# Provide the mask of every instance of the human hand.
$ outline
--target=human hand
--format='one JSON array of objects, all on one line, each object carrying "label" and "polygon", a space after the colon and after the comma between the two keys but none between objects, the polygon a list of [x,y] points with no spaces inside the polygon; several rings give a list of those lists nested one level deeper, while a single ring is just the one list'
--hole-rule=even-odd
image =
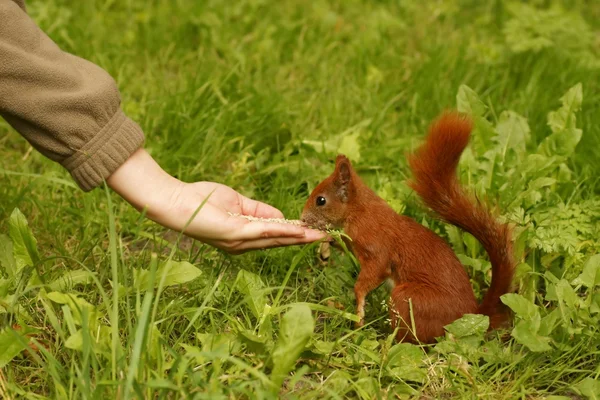
[{"label": "human hand", "polygon": [[273,222],[253,221],[232,214],[238,214],[258,218],[283,218],[283,214],[272,206],[247,198],[227,186],[210,182],[184,183],[164,172],[145,150],[140,149],[107,179],[109,186],[139,210],[146,209],[149,218],[164,226],[177,231],[183,231],[186,235],[231,253],[238,254],[250,250],[310,243],[325,237],[325,233],[297,225]]},{"label": "human hand", "polygon": [[185,230],[185,234],[199,240],[234,254],[238,254],[249,250],[309,243],[324,237],[323,233],[300,226],[282,223],[259,221],[251,221],[240,216],[230,215],[235,214],[267,219],[274,218],[284,218],[282,213],[272,206],[247,198],[227,186],[211,182],[199,182],[188,184],[182,182],[173,194],[169,207],[155,215],[153,219],[165,226],[170,226],[174,229],[181,230],[199,207],[198,213]]}]

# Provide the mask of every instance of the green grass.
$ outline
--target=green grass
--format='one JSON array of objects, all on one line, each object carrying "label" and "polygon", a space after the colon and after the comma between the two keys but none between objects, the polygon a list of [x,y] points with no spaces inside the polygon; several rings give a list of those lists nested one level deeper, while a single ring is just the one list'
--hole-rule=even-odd
[{"label": "green grass", "polygon": [[[431,219],[407,189],[405,154],[418,144],[432,118],[455,105],[462,84],[472,88],[487,107],[479,121],[472,159],[462,165],[465,182],[500,203],[502,214],[519,226],[520,294],[514,305],[519,330],[495,333],[483,339],[482,332],[449,328],[452,334],[435,348],[395,344],[391,339],[383,287],[367,298],[368,327],[353,329],[354,299],[352,289],[357,269],[347,256],[335,252],[329,266],[318,265],[315,246],[269,250],[233,257],[177,236],[146,220],[115,195],[99,189],[85,195],[76,188],[65,171],[37,153],[4,122],[0,122],[0,232],[11,236],[0,236],[0,328],[0,344],[11,343],[19,351],[31,339],[39,350],[24,350],[0,369],[0,398],[276,398],[278,393],[286,398],[542,398],[551,395],[600,397],[600,293],[589,280],[600,282],[597,259],[591,257],[600,247],[599,159],[600,137],[600,5],[590,1],[563,2],[569,11],[544,12],[553,1],[536,1],[540,8],[514,11],[512,1],[399,1],[331,0],[270,2],[265,0],[215,1],[40,1],[28,0],[30,15],[63,49],[98,63],[115,77],[123,96],[123,109],[146,131],[146,147],[166,170],[186,181],[215,180],[281,209],[288,218],[297,217],[311,188],[329,173],[343,132],[348,138],[341,148],[360,156],[355,164],[368,183],[397,208],[447,237],[469,270],[477,295],[489,284],[485,253],[471,239]],[[581,82],[584,96],[576,125],[584,132],[575,152],[555,161],[551,170],[533,167],[529,158],[548,135],[547,113],[560,108],[560,97]],[[496,127],[506,109],[525,117],[531,130],[525,151],[489,161],[482,155],[493,147],[486,140],[483,118]],[[38,243],[15,254],[20,261],[29,253],[30,263],[10,280],[7,243],[32,240],[13,209],[22,211]],[[185,283],[177,284],[164,274],[168,259]],[[554,180],[535,189],[530,184],[547,172]],[[334,151],[320,151],[305,141],[329,142]],[[544,36],[541,50],[531,32]],[[66,280],[55,282],[68,271],[76,271]],[[305,331],[314,319],[314,334]]]}]

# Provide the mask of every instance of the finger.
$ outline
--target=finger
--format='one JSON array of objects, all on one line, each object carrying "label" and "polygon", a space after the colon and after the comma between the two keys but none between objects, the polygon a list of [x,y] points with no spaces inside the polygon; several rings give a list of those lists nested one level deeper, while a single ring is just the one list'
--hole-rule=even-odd
[{"label": "finger", "polygon": [[266,218],[285,218],[282,212],[276,208],[265,203],[260,202],[246,197],[241,195],[241,209],[243,215],[249,215],[257,217]]},{"label": "finger", "polygon": [[234,248],[226,250],[233,254],[241,254],[248,251],[254,250],[267,249],[272,248],[306,244],[311,243],[318,239],[310,237],[304,237],[300,238],[278,238],[258,239],[254,240],[246,241],[240,244]]},{"label": "finger", "polygon": [[305,238],[310,241],[314,241],[318,240],[325,239],[328,237],[328,233],[313,229],[305,228]]},{"label": "finger", "polygon": [[299,219],[295,219],[293,220],[287,219],[288,222],[297,225],[299,225],[307,227],[308,225],[300,220]]},{"label": "finger", "polygon": [[232,240],[248,240],[272,238],[283,237],[305,237],[308,231],[313,231],[303,227],[291,224],[255,221],[251,221],[245,224],[232,235]]}]

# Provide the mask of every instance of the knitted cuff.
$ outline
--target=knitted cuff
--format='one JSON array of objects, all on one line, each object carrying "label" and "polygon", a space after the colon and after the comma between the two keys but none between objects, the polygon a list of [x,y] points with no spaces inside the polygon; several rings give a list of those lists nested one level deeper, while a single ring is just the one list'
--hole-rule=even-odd
[{"label": "knitted cuff", "polygon": [[144,139],[144,134],[140,127],[130,119],[119,109],[104,127],[94,137],[73,155],[63,161],[62,165],[69,171],[80,188],[87,192],[98,186],[126,161],[133,153],[143,145]]}]

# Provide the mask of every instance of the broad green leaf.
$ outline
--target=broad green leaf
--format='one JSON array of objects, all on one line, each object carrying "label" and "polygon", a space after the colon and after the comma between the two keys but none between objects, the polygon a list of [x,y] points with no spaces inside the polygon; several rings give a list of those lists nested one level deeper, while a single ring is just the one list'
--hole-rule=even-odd
[{"label": "broad green leaf", "polygon": [[574,151],[582,136],[582,130],[576,127],[576,113],[581,109],[582,95],[582,89],[581,84],[577,84],[566,93],[561,99],[563,105],[559,110],[548,113],[548,124],[553,132],[541,142],[538,148],[538,152],[547,156],[552,156],[556,155],[566,157],[570,156]]},{"label": "broad green leaf", "polygon": [[259,325],[260,323],[258,334],[265,337],[271,338],[273,329],[272,324],[272,320],[271,307],[267,304],[266,304],[259,321]]},{"label": "broad green leaf", "polygon": [[[476,174],[479,168],[479,163],[475,155],[473,150],[473,146],[468,146],[463,152],[461,157],[459,161],[459,166],[458,170],[463,176],[468,177]],[[451,225],[447,225],[453,228],[459,229]]]},{"label": "broad green leaf", "polygon": [[544,187],[550,186],[556,183],[556,179],[548,177],[542,177],[536,179],[529,183],[528,187],[530,188],[528,189],[540,189]]},{"label": "broad green leaf", "polygon": [[538,148],[538,152],[547,156],[556,155],[567,157],[573,153],[577,145],[581,139],[582,133],[581,129],[574,128],[572,129],[566,129],[563,131],[549,135],[541,142]]},{"label": "broad green leaf", "polygon": [[330,154],[337,152],[338,146],[338,138],[333,138],[326,141],[312,140],[308,139],[302,140],[302,143],[315,149],[315,151]]},{"label": "broad green leaf", "polygon": [[[201,270],[190,263],[186,261],[170,261],[160,265],[157,269],[153,286],[158,287],[164,274],[163,288],[164,287],[172,286],[189,282],[197,278],[201,275]],[[147,270],[140,270],[135,273],[134,283],[136,288],[145,291],[150,283],[150,272]]]},{"label": "broad green leaf", "polygon": [[[179,344],[184,350],[185,357],[190,359],[194,359],[196,363],[200,364],[205,362],[206,360],[206,356],[202,351],[200,348],[183,343]],[[225,357],[227,356],[226,354]]]},{"label": "broad green leaf", "polygon": [[474,256],[474,255],[478,254],[479,250],[481,246],[478,240],[472,235],[464,231],[463,235],[463,239],[464,243],[466,246],[467,250],[467,254]]},{"label": "broad green leaf", "polygon": [[465,251],[461,233],[457,227],[447,224],[449,225],[445,225],[446,232],[448,236],[448,239],[457,255],[459,255]]},{"label": "broad green leaf", "polygon": [[240,346],[240,342],[238,342],[237,337],[233,336],[233,333],[216,334],[210,333],[197,333],[196,335],[202,344],[202,352],[211,357],[221,358],[225,358],[230,355],[232,351],[235,352]]},{"label": "broad green leaf", "polygon": [[238,337],[240,340],[240,342],[245,344],[247,350],[256,354],[261,354],[265,352],[266,348],[267,338],[265,337],[258,336],[251,332],[246,330],[240,330],[238,333]]},{"label": "broad green leaf", "polygon": [[485,170],[485,174],[484,178],[480,181],[480,185],[482,185],[484,189],[483,193],[492,188],[493,181],[494,175],[497,171],[499,167],[498,156],[499,158],[498,152],[494,150],[490,150],[485,152],[483,156],[485,160],[482,164],[483,169]]},{"label": "broad green leaf", "polygon": [[556,291],[556,287],[559,281],[560,280],[549,271],[545,271],[544,277],[547,281],[546,286],[546,292],[545,299],[549,301],[557,301],[558,299]]},{"label": "broad green leaf", "polygon": [[527,201],[526,205],[534,205],[541,201],[544,197],[542,193],[539,189],[541,189],[544,187],[550,186],[556,183],[556,179],[547,177],[542,177],[536,179],[529,183],[527,190],[520,195]]},{"label": "broad green leaf", "polygon": [[[484,270],[483,265],[483,260],[481,260],[477,258],[472,258],[463,254],[458,254],[456,255],[460,261],[460,263],[466,267],[470,267],[474,269],[476,271],[482,271]],[[490,264],[488,263],[488,265],[492,265]]]},{"label": "broad green leaf", "polygon": [[6,301],[5,296],[9,295],[8,294],[8,291],[12,283],[12,279],[8,279],[0,278],[0,310],[4,309],[2,305],[2,303]]},{"label": "broad green leaf", "polygon": [[479,354],[482,359],[491,364],[505,363],[509,363],[516,358],[519,357],[516,352],[507,351],[506,347],[498,341],[485,341],[479,350]]},{"label": "broad green leaf", "polygon": [[592,296],[590,308],[590,313],[595,314],[596,314],[600,313],[600,293],[590,295]]},{"label": "broad green leaf", "polygon": [[[100,325],[91,337],[90,345],[95,354],[103,352],[110,355],[111,335],[111,327],[104,325]],[[65,342],[65,347],[78,351],[83,351],[83,330],[78,328]]]},{"label": "broad green leaf", "polygon": [[473,116],[481,116],[486,112],[487,107],[479,98],[475,91],[474,91],[469,87],[465,85],[461,85],[458,92],[457,97],[457,107],[458,111],[469,114]]},{"label": "broad green leaf", "polygon": [[492,148],[494,144],[493,141],[497,134],[497,133],[493,125],[487,119],[482,116],[477,116],[473,118],[474,120],[474,128],[473,135],[476,141],[480,142],[482,146],[482,150],[488,150]]},{"label": "broad green leaf", "polygon": [[170,261],[158,267],[157,272],[157,285],[164,277],[163,286],[171,286],[186,283],[198,278],[201,274],[201,270],[190,263],[186,261]]},{"label": "broad green leaf", "polygon": [[489,317],[485,315],[475,314],[465,314],[459,319],[444,327],[447,331],[456,337],[462,337],[474,335],[481,336],[486,332],[489,326]]},{"label": "broad green leaf", "polygon": [[352,162],[358,162],[360,159],[360,145],[358,139],[360,136],[360,132],[357,131],[351,134],[344,136],[341,141],[340,145],[338,149],[338,153],[346,155]]},{"label": "broad green leaf", "polygon": [[302,304],[300,305],[293,305],[286,313],[282,319],[279,335],[279,339],[275,348],[272,354],[273,364],[272,377],[277,386],[280,386],[287,375],[292,369],[297,359],[304,349],[313,334],[314,328],[314,321],[308,306]]},{"label": "broad green leaf", "polygon": [[10,216],[9,225],[9,230],[13,245],[13,252],[17,267],[17,270],[20,270],[26,266],[34,266],[40,259],[37,247],[37,242],[31,230],[25,217],[19,209],[15,209]]},{"label": "broad green leaf", "polygon": [[535,318],[539,318],[539,313],[538,306],[529,300],[518,294],[510,293],[501,296],[501,301],[513,310],[517,315],[525,320],[531,320]]},{"label": "broad green leaf", "polygon": [[376,378],[367,374],[363,372],[361,376],[356,380],[353,387],[356,392],[361,400],[371,400],[378,397],[376,395],[380,390],[378,382]]},{"label": "broad green leaf", "polygon": [[496,139],[501,153],[504,157],[508,150],[512,149],[519,155],[525,153],[526,149],[526,145],[530,139],[530,129],[526,118],[525,118],[513,111],[504,111],[500,116],[496,129],[498,133]]},{"label": "broad green leaf", "polygon": [[549,336],[556,326],[557,321],[561,319],[560,309],[556,308],[541,319],[539,328],[538,333],[543,336]]},{"label": "broad green leaf", "polygon": [[78,324],[82,324],[82,313],[85,308],[88,316],[88,321],[95,321],[98,317],[96,309],[92,304],[74,294],[66,294],[59,292],[51,292],[46,294],[46,297],[52,301],[59,304],[67,305],[72,312],[74,321]]},{"label": "broad green leaf", "polygon": [[80,328],[76,333],[70,336],[65,342],[65,347],[66,347],[73,350],[81,351],[82,349],[83,344],[82,331]]},{"label": "broad green leaf", "polygon": [[516,266],[515,271],[515,279],[523,279],[529,276],[529,272],[530,274],[532,272],[532,268],[529,264],[525,263],[520,263]]},{"label": "broad green leaf", "polygon": [[422,349],[415,345],[408,343],[397,343],[389,349],[387,356],[387,366],[395,366],[402,363],[406,360],[411,360],[420,363],[422,362],[424,357],[424,353]]},{"label": "broad green leaf", "polygon": [[8,328],[0,331],[0,368],[2,368],[8,364],[11,360],[24,350],[27,346],[28,339],[23,335],[19,332],[13,330],[13,329]]},{"label": "broad green leaf", "polygon": [[580,392],[590,400],[600,400],[600,380],[589,377],[587,377],[577,384],[575,386]]},{"label": "broad green leaf", "polygon": [[571,283],[574,285],[582,285],[590,288],[600,284],[600,254],[596,254],[586,261],[582,273]]},{"label": "broad green leaf", "polygon": [[348,372],[342,369],[334,369],[331,374],[325,382],[325,386],[334,393],[338,394],[338,396],[343,397],[343,395],[352,389],[352,384],[355,380]]},{"label": "broad green leaf", "polygon": [[237,287],[240,292],[244,294],[247,303],[251,311],[256,318],[260,318],[261,315],[267,303],[265,293],[264,291],[265,287],[260,277],[255,274],[245,270],[240,270],[237,279]]},{"label": "broad green leaf", "polygon": [[[30,320],[32,319],[29,313],[28,309],[19,304],[16,300],[18,297],[18,295],[11,295],[9,294],[0,299],[0,314],[7,313],[12,313],[17,314],[24,320]],[[5,287],[3,290],[7,291],[8,289]]]},{"label": "broad green leaf", "polygon": [[560,132],[568,128],[575,128],[575,113],[581,110],[583,96],[582,91],[582,84],[578,83],[567,91],[567,93],[560,98],[562,106],[559,110],[549,113],[548,120],[548,124],[554,133]]},{"label": "broad green leaf", "polygon": [[525,163],[522,167],[527,175],[533,177],[546,176],[548,171],[553,170],[560,160],[553,155],[547,156],[540,154],[528,154]]},{"label": "broad green leaf", "polygon": [[573,288],[567,280],[561,279],[556,286],[556,294],[559,301],[563,301],[570,310],[574,310],[580,306],[581,300],[575,292]]},{"label": "broad green leaf", "polygon": [[86,284],[92,281],[94,274],[89,271],[85,270],[74,270],[72,271],[68,271],[60,277],[47,285],[50,290],[55,291],[59,291],[70,290],[74,286],[78,284]]},{"label": "broad green leaf", "polygon": [[[323,305],[311,303],[294,303],[295,305],[300,304],[306,305],[311,310],[340,316],[351,321],[358,322],[360,318],[354,313],[345,312],[345,311]],[[288,305],[284,305],[276,308],[273,312],[277,313],[283,309],[288,307]]]},{"label": "broad green leaf", "polygon": [[312,140],[308,139],[302,140],[302,143],[314,148],[318,152],[323,152],[329,154],[336,154],[340,153],[344,154],[352,161],[358,162],[360,158],[360,146],[358,139],[365,128],[371,123],[372,119],[366,119],[338,134],[324,141],[320,140]]},{"label": "broad green leaf", "polygon": [[532,322],[525,320],[521,320],[512,331],[512,335],[516,340],[519,343],[525,346],[534,352],[542,352],[552,350],[552,347],[548,344],[550,340],[548,337],[541,336],[537,334]]},{"label": "broad green leaf", "polygon": [[564,163],[561,163],[559,166],[558,178],[557,176],[558,181],[567,183],[572,181],[572,172],[570,168]]},{"label": "broad green leaf", "polygon": [[13,245],[11,240],[8,236],[4,234],[0,234],[0,267],[4,268],[9,278],[14,277],[17,271],[17,265],[13,255]]},{"label": "broad green leaf", "polygon": [[422,349],[417,346],[407,343],[398,343],[391,347],[388,353],[386,366],[389,376],[395,379],[407,380],[421,383],[425,381],[427,374],[424,368],[424,353]]},{"label": "broad green leaf", "polygon": [[320,340],[316,340],[314,343],[314,347],[317,353],[328,355],[332,353],[337,343],[333,342],[328,342]]}]

